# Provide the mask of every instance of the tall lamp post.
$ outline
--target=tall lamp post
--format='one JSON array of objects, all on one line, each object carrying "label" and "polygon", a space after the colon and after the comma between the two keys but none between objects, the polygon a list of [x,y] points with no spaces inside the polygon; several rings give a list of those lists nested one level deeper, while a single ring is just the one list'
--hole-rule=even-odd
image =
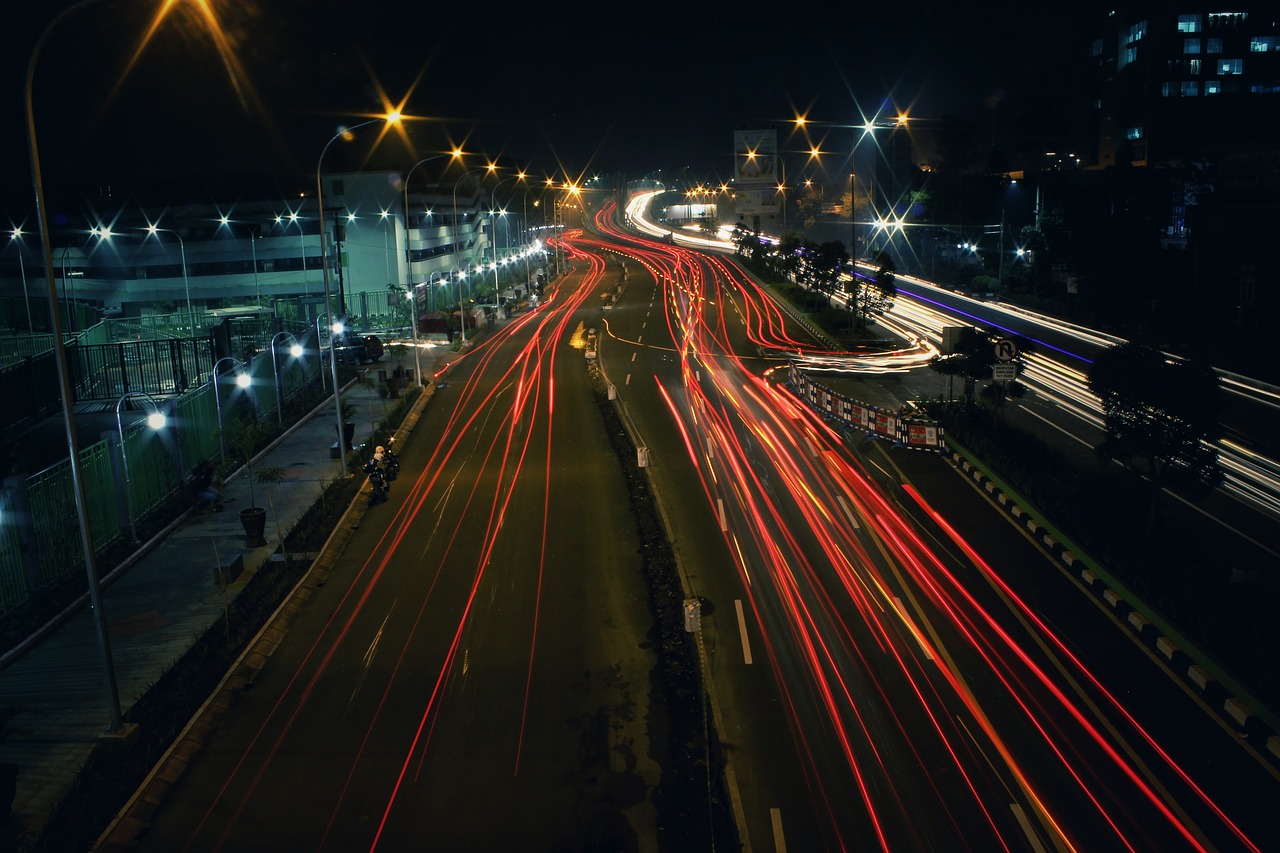
[{"label": "tall lamp post", "polygon": [[[324,214],[322,172],[323,159],[330,146],[337,140],[350,137],[354,131],[372,124],[380,123],[393,124],[400,120],[400,114],[394,112],[385,116],[368,120],[349,127],[341,127],[323,147],[317,162],[316,175],[318,218],[320,222],[321,254],[326,311],[332,311],[330,276],[327,252],[327,238]],[[340,392],[337,375],[333,336],[331,334],[329,343],[331,376],[334,389],[334,406],[340,456],[341,471],[345,475],[347,471],[346,450]]]},{"label": "tall lamp post", "polygon": [[251,378],[243,362],[233,357],[227,356],[217,360],[212,368],[210,380],[215,396],[215,404],[218,426],[221,462],[225,463],[226,459],[223,418],[220,393],[218,386],[218,367],[224,362],[230,362],[240,368],[237,372],[236,381],[237,386],[243,389],[248,388],[251,383]]},{"label": "tall lamp post", "polygon": [[[494,278],[495,292],[494,296],[495,304],[498,297],[499,286],[498,273],[498,255],[497,232],[496,193],[503,183],[514,180],[524,181],[526,176],[525,171],[521,171],[497,182],[491,192],[490,214],[491,228],[491,235],[494,251]],[[507,211],[503,210],[500,215],[505,217]]]},{"label": "tall lamp post", "polygon": [[123,472],[126,509],[126,521],[133,543],[139,544],[134,517],[131,478],[121,414],[121,406],[128,398],[137,397],[146,400],[151,405],[151,412],[146,418],[148,426],[155,430],[162,429],[166,424],[166,416],[160,411],[159,404],[151,395],[144,392],[126,392],[117,402],[115,411]]},{"label": "tall lamp post", "polygon": [[411,262],[410,231],[410,213],[408,192],[410,179],[413,172],[419,166],[432,161],[448,157],[456,160],[463,156],[461,149],[455,148],[452,152],[445,154],[438,154],[423,159],[414,164],[406,174],[403,187],[404,197],[403,211],[405,226],[405,245],[407,290],[410,297],[412,335],[415,359],[415,377],[420,388],[423,384],[420,357],[420,350],[417,335],[418,316],[416,302],[416,287],[413,281]]},{"label": "tall lamp post", "polygon": [[230,232],[232,224],[245,224],[248,230],[251,242],[251,255],[253,268],[255,291],[255,304],[261,308],[261,295],[258,272],[258,265],[256,257],[256,241],[258,233],[258,226],[247,223],[235,223],[226,216],[222,215],[218,219],[220,227],[227,228]]},{"label": "tall lamp post", "polygon": [[277,341],[282,338],[290,338],[293,342],[289,350],[291,357],[297,359],[303,355],[303,348],[294,335],[286,331],[275,333],[271,341],[271,351],[277,398],[278,424],[283,428],[283,416],[284,394],[282,381],[277,360]]},{"label": "tall lamp post", "polygon": [[462,281],[466,276],[466,272],[459,266],[455,266],[450,269],[450,277],[453,277],[455,270],[457,271],[457,281],[462,344],[466,344],[466,336],[465,332],[466,318],[465,306],[462,297]]},{"label": "tall lamp post", "polygon": [[464,172],[455,183],[453,194],[452,228],[454,237],[454,257],[461,264],[461,247],[457,219],[457,193],[460,182],[470,175],[480,172],[495,173],[497,168],[496,164],[490,163],[483,169],[475,169]]},{"label": "tall lamp post", "polygon": [[194,334],[194,317],[189,286],[188,272],[185,256],[185,247],[182,237],[175,229],[161,228],[151,223],[146,229],[148,236],[157,236],[161,232],[171,234],[177,238],[179,243],[186,302],[187,314],[186,322],[191,326]]},{"label": "tall lamp post", "polygon": [[[316,342],[318,358],[318,369],[322,383],[322,390],[326,389],[323,365],[323,359],[322,355],[324,346],[321,341],[321,322],[322,318],[328,317],[330,321],[327,325],[330,333],[330,345],[334,335],[341,334],[344,330],[342,323],[334,320],[332,314],[327,311],[320,311],[316,318]],[[329,352],[333,354],[332,345]]]},{"label": "tall lamp post", "polygon": [[[24,300],[28,321],[29,335],[34,337],[34,330],[27,284],[27,279],[25,273],[25,264],[23,256],[24,243],[18,242],[17,249],[20,265],[20,271],[23,288]],[[11,232],[10,239],[11,245],[22,236],[22,230],[18,227],[14,227]]]},{"label": "tall lamp post", "polygon": [[[297,211],[291,210],[287,217],[289,223],[298,225],[300,237],[300,247],[302,271],[302,283],[304,294],[309,296],[309,287],[306,275],[305,234]],[[285,223],[286,216],[277,215],[273,218],[276,224],[286,228]]]},{"label": "tall lamp post", "polygon": [[82,0],[61,12],[43,31],[34,45],[25,76],[24,102],[29,160],[35,198],[49,303],[52,334],[74,496],[88,583],[88,590],[107,693],[109,717],[106,732],[112,735],[119,733],[122,726],[120,703],[107,629],[106,615],[102,605],[95,550],[88,513],[79,448],[73,420],[72,397],[63,331],[57,308],[57,294],[39,152],[33,103],[33,82],[36,65],[41,51],[53,30],[71,14],[101,0]]}]

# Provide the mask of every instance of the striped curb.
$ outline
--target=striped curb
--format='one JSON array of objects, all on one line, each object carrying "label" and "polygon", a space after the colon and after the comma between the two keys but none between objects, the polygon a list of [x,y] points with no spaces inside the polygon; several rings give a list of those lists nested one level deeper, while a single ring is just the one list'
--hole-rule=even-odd
[{"label": "striped curb", "polygon": [[1156,658],[1177,678],[1192,688],[1238,735],[1264,743],[1266,748],[1259,750],[1280,767],[1280,734],[1254,711],[1246,700],[1232,694],[1207,668],[1196,661],[1197,649],[1183,649],[1176,640],[1164,635],[1143,611],[1141,603],[1127,600],[1123,591],[1113,588],[1094,570],[1085,565],[1085,561],[1047,531],[1044,524],[1021,506],[984,472],[953,448],[945,451],[954,465],[992,498],[1062,565],[1076,571],[1080,582],[1155,653]]}]

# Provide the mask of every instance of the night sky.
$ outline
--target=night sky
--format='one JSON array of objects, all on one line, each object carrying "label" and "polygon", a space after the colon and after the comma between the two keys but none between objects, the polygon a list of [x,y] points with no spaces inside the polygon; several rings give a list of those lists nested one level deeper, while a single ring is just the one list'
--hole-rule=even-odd
[{"label": "night sky", "polygon": [[[183,0],[130,67],[130,60],[161,3],[156,0],[104,0],[76,12],[50,36],[37,67],[35,101],[47,189],[53,195],[93,198],[107,185],[115,198],[169,180],[224,190],[249,173],[269,176],[284,186],[302,184],[335,127],[399,102],[412,117],[408,140],[390,135],[366,164],[399,169],[456,144],[482,158],[503,157],[540,175],[691,170],[694,177],[727,178],[732,170],[732,131],[777,124],[783,150],[807,148],[785,138],[789,120],[799,111],[818,122],[853,124],[879,109],[908,108],[916,118],[969,115],[983,120],[1035,122],[1059,112],[1054,103],[1077,70],[1098,15],[1076,9],[1077,17],[1045,21],[1023,4],[811,4],[824,11],[795,14],[802,5],[558,3],[393,3],[386,0],[204,0],[220,23],[226,48],[219,49],[194,0]],[[29,216],[31,192],[23,125],[22,82],[33,44],[55,12],[69,4],[60,0],[8,12],[1,53],[11,84],[1,100],[5,151],[0,197],[11,219]],[[332,148],[325,167],[359,166],[377,135],[369,129],[356,144]],[[831,131],[826,148],[842,147],[839,131]]]}]

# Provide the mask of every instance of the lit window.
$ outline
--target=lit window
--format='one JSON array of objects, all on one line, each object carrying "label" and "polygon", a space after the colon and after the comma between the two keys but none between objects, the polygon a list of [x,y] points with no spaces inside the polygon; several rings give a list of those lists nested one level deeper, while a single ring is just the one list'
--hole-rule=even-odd
[{"label": "lit window", "polygon": [[1161,93],[1163,97],[1171,97],[1175,92],[1175,84],[1165,81],[1167,82],[1162,83]]},{"label": "lit window", "polygon": [[1185,97],[1191,97],[1198,96],[1199,92],[1199,85],[1198,81],[1183,81],[1181,85],[1181,95]]},{"label": "lit window", "polygon": [[1096,39],[1091,43],[1090,50],[1090,57],[1098,57],[1102,55],[1103,49],[1103,43],[1102,39]]},{"label": "lit window", "polygon": [[1202,23],[1201,15],[1196,14],[1182,14],[1178,16],[1178,31],[1186,33],[1197,33],[1201,31]]},{"label": "lit window", "polygon": [[1201,60],[1197,59],[1188,61],[1189,73],[1193,75],[1199,75],[1201,72]]},{"label": "lit window", "polygon": [[1222,59],[1217,62],[1218,75],[1238,75],[1243,73],[1243,61],[1240,59]]},{"label": "lit window", "polygon": [[1250,52],[1267,52],[1277,50],[1277,39],[1273,36],[1256,36],[1251,38],[1250,47]]},{"label": "lit window", "polygon": [[1209,14],[1209,26],[1235,26],[1240,24],[1248,19],[1248,12],[1214,12]]},{"label": "lit window", "polygon": [[1147,22],[1144,20],[1129,27],[1126,44],[1132,44],[1140,40],[1145,36],[1147,28]]},{"label": "lit window", "polygon": [[1123,66],[1137,61],[1137,48],[1132,46],[1125,49],[1123,57]]},{"label": "lit window", "polygon": [[1216,80],[1205,81],[1205,94],[1210,95],[1221,94],[1221,81]]},{"label": "lit window", "polygon": [[1223,47],[1221,38],[1208,38],[1207,43],[1206,52],[1210,54],[1218,54],[1222,53]]},{"label": "lit window", "polygon": [[1199,54],[1201,51],[1201,40],[1198,38],[1186,38],[1184,41],[1184,54]]},{"label": "lit window", "polygon": [[1139,140],[1143,138],[1144,134],[1144,130],[1143,126],[1129,127],[1125,132],[1125,138],[1129,140]]}]

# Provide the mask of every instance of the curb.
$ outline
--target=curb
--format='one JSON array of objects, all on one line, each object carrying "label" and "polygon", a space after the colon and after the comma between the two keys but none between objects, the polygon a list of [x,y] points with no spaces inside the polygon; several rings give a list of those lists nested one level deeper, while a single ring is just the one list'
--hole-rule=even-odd
[{"label": "curb", "polygon": [[1077,580],[1121,622],[1152,651],[1169,673],[1188,686],[1240,736],[1264,744],[1257,751],[1269,758],[1274,766],[1280,767],[1280,724],[1269,710],[1211,661],[1208,655],[1179,634],[1134,593],[1104,570],[1064,536],[1025,508],[1020,498],[957,448],[953,440],[945,455],[956,469],[989,496],[1065,568],[1076,573]]},{"label": "curb", "polygon": [[[367,480],[346,509],[310,567],[236,659],[208,699],[202,704],[100,836],[90,850],[120,853],[135,848],[138,839],[203,749],[212,740],[213,734],[244,691],[249,688],[269,658],[283,641],[296,617],[305,606],[316,589],[326,581],[367,509],[367,500],[363,500],[370,488]],[[415,426],[424,408],[434,395],[435,383],[429,383],[395,432],[396,438],[402,442]]]}]

